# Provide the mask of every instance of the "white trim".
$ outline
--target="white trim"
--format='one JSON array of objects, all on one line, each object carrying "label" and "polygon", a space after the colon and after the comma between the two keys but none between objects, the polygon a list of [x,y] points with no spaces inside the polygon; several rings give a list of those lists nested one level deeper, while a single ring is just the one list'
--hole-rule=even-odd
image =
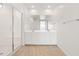
[{"label": "white trim", "polygon": [[12,52],[7,55],[8,56],[14,56],[17,51],[24,46],[20,46],[18,47]]},{"label": "white trim", "polygon": [[58,45],[56,44],[24,44],[27,45]]},{"label": "white trim", "polygon": [[68,51],[64,49],[64,48],[61,44],[57,44],[58,47],[63,51],[65,56],[71,56],[68,52]]}]

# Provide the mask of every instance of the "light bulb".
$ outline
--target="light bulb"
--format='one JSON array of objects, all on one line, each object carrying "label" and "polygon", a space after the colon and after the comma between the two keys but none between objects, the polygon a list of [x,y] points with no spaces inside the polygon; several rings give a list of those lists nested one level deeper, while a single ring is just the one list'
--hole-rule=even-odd
[{"label": "light bulb", "polygon": [[32,9],[33,8],[36,6],[32,5]]},{"label": "light bulb", "polygon": [[65,6],[61,5],[60,4],[59,8],[63,8]]},{"label": "light bulb", "polygon": [[36,9],[32,9],[31,8],[30,13],[34,15],[35,14],[37,14],[37,10]]},{"label": "light bulb", "polygon": [[48,9],[49,8],[52,6],[48,5]]}]

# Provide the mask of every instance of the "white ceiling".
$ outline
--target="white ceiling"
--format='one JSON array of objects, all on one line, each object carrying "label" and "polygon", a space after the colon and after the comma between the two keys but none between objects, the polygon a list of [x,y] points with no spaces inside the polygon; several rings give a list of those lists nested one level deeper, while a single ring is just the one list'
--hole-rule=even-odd
[{"label": "white ceiling", "polygon": [[76,6],[74,5],[79,6],[79,4],[77,3],[9,3],[12,5],[16,8],[20,8],[21,9],[25,8],[29,10],[30,9],[32,9],[32,5],[36,7],[33,8],[41,11],[44,10],[48,8],[48,5],[52,6],[49,8],[52,10],[54,10],[58,8],[62,8],[62,6],[71,6],[69,5],[74,6]]},{"label": "white ceiling", "polygon": [[[65,18],[66,18],[70,19],[68,17],[72,15],[74,15],[72,16],[76,17],[75,12],[78,14],[78,10],[76,9],[79,9],[79,3],[16,3],[12,4],[13,6],[19,9],[19,10],[24,11],[25,8],[27,10],[25,11],[30,10],[32,9],[32,5],[36,7],[33,8],[37,10],[37,11],[41,11],[39,13],[41,12],[42,14],[44,10],[48,8],[48,4],[49,5],[52,7],[50,8],[53,12],[53,17],[51,21],[54,22],[54,21],[57,22],[55,21],[65,20]],[[22,9],[23,9],[24,10],[22,10]],[[76,12],[76,10],[77,10],[77,11]],[[72,14],[72,13],[73,13],[74,14]],[[28,19],[27,18],[27,20],[28,20]]]},{"label": "white ceiling", "polygon": [[[57,17],[53,17],[58,15],[54,15],[59,12],[61,11],[58,9],[62,8],[63,5],[64,7],[64,3],[13,3],[15,4],[11,4],[16,8],[17,8],[22,11],[25,11],[21,9],[25,9],[26,7],[27,10],[31,10],[33,5],[35,10],[36,8],[36,10],[40,12],[37,13],[42,13],[40,14],[44,13],[44,12],[48,7],[49,5],[50,7],[50,9],[54,12],[52,13],[54,14],[52,19],[53,23],[55,19],[55,23],[56,22],[55,18]],[[51,20],[50,21],[51,23]]]},{"label": "white ceiling", "polygon": [[24,6],[25,4],[26,8],[31,9],[32,7],[32,5],[34,5],[36,9],[46,9],[48,6],[49,4],[51,7],[51,9],[53,9],[61,5],[63,5],[63,3],[25,3]]}]

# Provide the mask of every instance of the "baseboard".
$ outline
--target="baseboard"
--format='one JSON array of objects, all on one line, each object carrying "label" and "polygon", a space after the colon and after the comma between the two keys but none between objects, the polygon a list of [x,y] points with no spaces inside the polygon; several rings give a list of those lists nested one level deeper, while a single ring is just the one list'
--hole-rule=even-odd
[{"label": "baseboard", "polygon": [[50,46],[55,45],[56,46],[58,44],[25,44],[25,46]]},{"label": "baseboard", "polygon": [[7,55],[8,56],[17,56],[15,54],[19,49],[23,47],[22,45],[18,47],[14,50],[14,51]]},{"label": "baseboard", "polygon": [[57,44],[58,47],[64,52],[64,56],[70,56],[70,55],[67,50],[64,49],[61,44]]}]

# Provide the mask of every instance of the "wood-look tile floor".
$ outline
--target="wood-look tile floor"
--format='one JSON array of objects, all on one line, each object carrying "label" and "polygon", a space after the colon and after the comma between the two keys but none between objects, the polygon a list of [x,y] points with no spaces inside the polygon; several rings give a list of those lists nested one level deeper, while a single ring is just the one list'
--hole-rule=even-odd
[{"label": "wood-look tile floor", "polygon": [[26,45],[28,46],[24,46],[15,53],[16,56],[64,56],[64,54],[61,50],[61,49],[57,47],[59,46],[47,46],[43,45],[45,46],[39,45]]}]

